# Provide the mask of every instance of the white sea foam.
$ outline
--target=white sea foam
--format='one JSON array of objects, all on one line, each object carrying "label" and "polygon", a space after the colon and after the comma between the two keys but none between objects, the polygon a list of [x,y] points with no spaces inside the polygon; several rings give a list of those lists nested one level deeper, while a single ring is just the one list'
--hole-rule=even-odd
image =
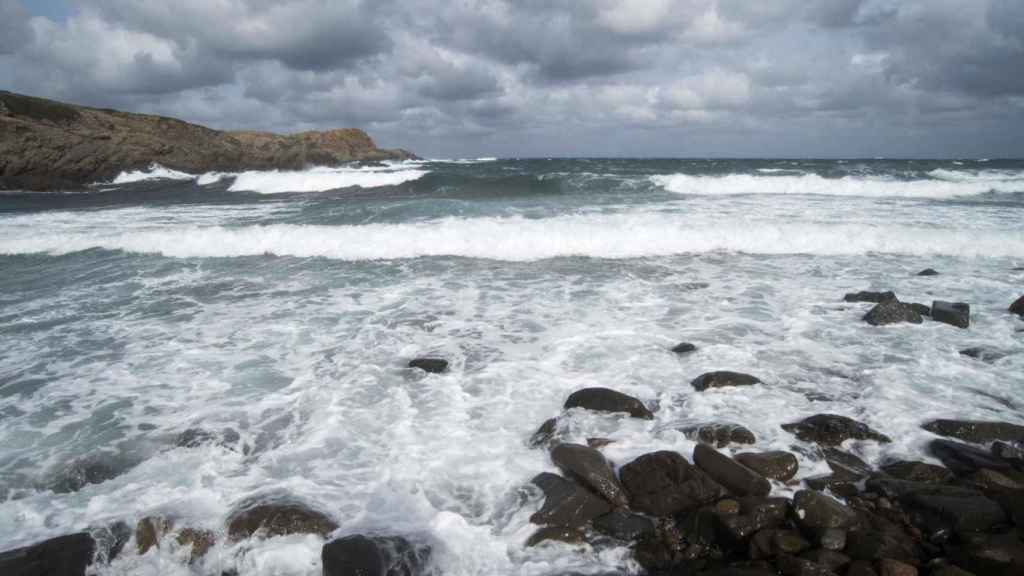
[{"label": "white sea foam", "polygon": [[723,251],[763,254],[797,254],[842,255],[877,253],[1003,257],[1024,254],[1024,230],[947,229],[840,224],[731,222],[723,223],[693,221],[669,214],[631,213],[603,215],[570,215],[539,219],[486,217],[470,219],[450,218],[414,223],[335,226],[278,224],[257,226],[225,227],[178,226],[110,233],[96,231],[50,235],[27,234],[0,239],[0,254],[37,253],[61,254],[95,248],[180,257],[233,257],[272,254],[280,256],[319,257],[351,261],[413,258],[427,256],[456,256],[513,261],[528,261],[564,256],[623,258]]},{"label": "white sea foam", "polygon": [[700,176],[684,174],[651,176],[651,181],[671,192],[690,195],[786,194],[875,197],[948,198],[994,192],[1024,192],[1024,179],[1001,180],[980,178],[955,180],[926,179],[905,181],[892,178],[857,176],[847,176],[839,178],[826,178],[816,174],[808,174],[797,176],[759,176],[747,174],[732,174],[720,176]]},{"label": "white sea foam", "polygon": [[172,180],[190,180],[195,179],[194,175],[166,168],[158,164],[153,163],[148,170],[132,171],[121,172],[110,184],[121,185],[151,180],[159,180],[163,179]]},{"label": "white sea foam", "polygon": [[366,168],[312,168],[301,171],[250,171],[237,174],[228,190],[235,191],[248,191],[269,194],[291,192],[318,192],[335,189],[351,187],[371,188],[396,185],[418,179],[425,175],[429,171],[414,169],[399,170]]}]

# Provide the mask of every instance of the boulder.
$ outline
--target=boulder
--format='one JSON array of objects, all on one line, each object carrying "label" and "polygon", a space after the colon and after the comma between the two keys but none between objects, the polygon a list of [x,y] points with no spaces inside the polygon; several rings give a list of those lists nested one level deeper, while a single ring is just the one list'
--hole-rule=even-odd
[{"label": "boulder", "polygon": [[827,528],[820,532],[818,539],[818,543],[824,551],[839,551],[845,548],[847,534],[846,530],[835,528]]},{"label": "boulder", "polygon": [[966,303],[954,303],[942,301],[934,301],[932,307],[932,319],[936,321],[948,324],[963,329],[969,328],[970,324],[970,306]]},{"label": "boulder", "polygon": [[739,514],[725,515],[719,515],[719,524],[726,535],[736,542],[744,541],[755,533],[766,528],[775,528],[783,525],[790,509],[790,499],[782,498],[745,497],[740,499],[740,509]]},{"label": "boulder", "polygon": [[[830,570],[836,571],[841,569],[850,563],[851,559],[846,555],[834,550],[826,549],[813,549],[800,554],[800,558],[808,560],[824,567]],[[844,533],[843,543],[845,547],[845,531]]]},{"label": "boulder", "polygon": [[878,570],[879,576],[918,576],[918,569],[914,566],[897,560],[886,558],[878,560]]},{"label": "boulder", "polygon": [[769,558],[782,554],[795,555],[810,548],[810,543],[806,540],[796,530],[772,529],[766,529],[758,532],[752,538],[749,546],[748,555],[753,560]]},{"label": "boulder", "polygon": [[1024,317],[1024,296],[1020,296],[1009,308],[1009,312]]},{"label": "boulder", "polygon": [[844,297],[844,301],[849,302],[854,302],[879,303],[897,300],[896,295],[891,291],[880,292],[866,291],[862,291],[855,293],[847,293]]},{"label": "boulder", "polygon": [[1019,576],[1024,573],[1024,545],[1021,534],[1015,530],[1002,533],[988,535],[966,542],[961,546],[951,550],[949,555],[956,565],[980,576]]},{"label": "boulder", "polygon": [[800,490],[794,496],[792,505],[796,518],[796,523],[803,529],[813,532],[817,532],[832,528],[848,529],[857,525],[857,515],[853,510],[841,503],[821,493],[810,490]]},{"label": "boulder", "polygon": [[738,424],[728,423],[706,423],[679,429],[688,438],[706,444],[722,448],[730,444],[754,444],[756,439],[753,433],[748,429]]},{"label": "boulder", "polygon": [[928,277],[935,276],[939,275],[939,272],[931,268],[927,268],[917,273],[917,276]]},{"label": "boulder", "polygon": [[871,309],[863,318],[864,321],[873,326],[879,326],[906,322],[920,325],[923,321],[922,315],[911,306],[894,299],[881,302]]},{"label": "boulder", "polygon": [[825,566],[816,563],[804,558],[786,555],[779,555],[776,561],[779,570],[783,576],[837,576],[837,573]]},{"label": "boulder", "polygon": [[684,342],[677,345],[670,350],[677,354],[685,354],[693,352],[697,350],[697,348],[693,343]]},{"label": "boulder", "polygon": [[1006,442],[1024,442],[1024,426],[1006,422],[945,419],[937,419],[923,424],[922,428],[940,436],[950,437],[972,443],[985,444],[998,440]]},{"label": "boulder", "polygon": [[931,317],[932,313],[932,310],[930,306],[925,304],[911,302],[913,303],[906,303],[913,311],[918,313],[923,317]]},{"label": "boulder", "polygon": [[943,439],[937,439],[930,442],[928,446],[930,452],[955,474],[959,476],[965,476],[985,468],[999,471],[1013,469],[1010,463],[994,456],[988,451],[970,445]]},{"label": "boulder", "polygon": [[241,502],[228,518],[228,536],[233,541],[237,541],[255,536],[270,537],[292,534],[315,534],[326,537],[339,526],[326,515],[294,500],[275,499],[274,501],[257,498]]},{"label": "boulder", "polygon": [[584,542],[584,533],[578,529],[561,526],[546,526],[533,533],[527,540],[525,544],[526,547],[532,547],[542,543],[551,541],[569,544],[578,544]]},{"label": "boulder", "polygon": [[576,482],[551,473],[541,473],[533,479],[532,483],[540,487],[545,496],[545,501],[541,509],[530,517],[531,522],[542,525],[557,525],[573,527],[580,527],[612,510],[608,501]]},{"label": "boulder", "polygon": [[426,573],[432,550],[426,545],[414,545],[404,538],[397,536],[374,536],[352,535],[329,542],[323,546],[321,554],[323,576],[418,576]]},{"label": "boulder", "polygon": [[408,363],[409,368],[419,369],[432,374],[438,374],[446,372],[448,370],[449,364],[447,360],[439,358],[425,357],[420,358],[415,358]]},{"label": "boulder", "polygon": [[732,494],[738,496],[767,496],[771,491],[771,485],[768,480],[756,472],[746,467],[724,454],[705,444],[698,444],[694,451],[694,463],[714,480]]},{"label": "boulder", "polygon": [[626,541],[633,541],[653,535],[656,531],[654,522],[643,516],[621,510],[617,510],[594,519],[593,528],[598,532],[616,539]]},{"label": "boulder", "polygon": [[813,442],[825,446],[837,446],[850,439],[861,440],[872,440],[882,443],[887,443],[891,442],[890,438],[872,429],[866,425],[844,416],[829,414],[817,414],[798,422],[782,425],[783,429],[796,435],[798,439],[807,442]]},{"label": "boulder", "polygon": [[725,495],[725,490],[700,469],[693,466],[679,453],[668,451],[660,451],[643,455],[622,467],[620,473],[622,483],[629,495],[629,499],[634,509],[654,516],[669,516],[695,509],[701,506],[712,503]]},{"label": "boulder", "polygon": [[560,444],[551,449],[551,458],[555,465],[568,475],[580,481],[608,500],[614,507],[625,507],[628,503],[626,494],[614,473],[609,463],[599,451],[584,445],[572,444]]},{"label": "boulder", "polygon": [[942,484],[951,481],[955,475],[945,467],[918,461],[894,461],[881,466],[881,470],[888,475],[901,480],[934,484]]},{"label": "boulder", "polygon": [[874,569],[871,562],[863,560],[854,560],[849,564],[845,576],[878,576],[877,572]]},{"label": "boulder", "polygon": [[85,576],[87,567],[92,564],[97,544],[89,533],[78,533],[51,539],[29,546],[0,553],[0,574],[7,576]]},{"label": "boulder", "polygon": [[847,476],[833,473],[833,474],[816,476],[803,479],[809,488],[821,492],[828,491],[837,496],[843,498],[850,498],[858,493],[857,483],[861,478]]},{"label": "boulder", "polygon": [[635,418],[650,420],[654,418],[652,412],[638,399],[608,388],[594,387],[576,391],[570,395],[564,404],[564,409],[582,408],[594,411],[614,413],[626,413]]},{"label": "boulder", "polygon": [[750,469],[767,478],[785,482],[793,478],[799,470],[798,459],[791,453],[783,451],[769,451],[757,453],[752,452],[737,454],[735,460]]},{"label": "boulder", "polygon": [[715,371],[703,374],[695,379],[691,383],[692,387],[697,391],[701,392],[711,388],[742,386],[747,386],[763,383],[759,379],[751,375],[729,371]]},{"label": "boulder", "polygon": [[1000,441],[995,441],[990,448],[993,455],[1012,464],[1016,469],[1024,469],[1024,450],[1020,442],[1008,443]]},{"label": "boulder", "polygon": [[868,561],[876,561],[883,558],[890,558],[916,565],[920,562],[921,550],[915,539],[904,532],[894,525],[890,524],[884,527],[876,526],[864,527],[849,531],[847,538],[847,545],[843,552],[855,560]]},{"label": "boulder", "polygon": [[859,479],[870,475],[873,471],[869,465],[861,459],[855,455],[832,447],[826,447],[822,451],[826,461],[834,474],[849,478],[855,478]]}]

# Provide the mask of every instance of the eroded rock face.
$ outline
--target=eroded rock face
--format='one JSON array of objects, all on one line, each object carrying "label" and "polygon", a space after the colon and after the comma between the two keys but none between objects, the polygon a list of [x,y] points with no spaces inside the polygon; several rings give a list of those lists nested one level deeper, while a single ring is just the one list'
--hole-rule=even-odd
[{"label": "eroded rock face", "polygon": [[594,411],[614,413],[628,413],[631,417],[649,420],[654,418],[653,414],[639,399],[608,388],[594,387],[576,391],[569,396],[564,404],[564,409],[581,408]]},{"label": "eroded rock face", "polygon": [[783,429],[794,434],[802,441],[813,442],[825,446],[838,446],[848,439],[863,440],[872,440],[882,443],[892,442],[890,438],[872,429],[866,425],[844,416],[829,414],[818,414],[798,422],[782,425]]},{"label": "eroded rock face", "polygon": [[52,539],[30,546],[0,553],[0,574],[14,576],[85,576],[87,567],[92,564],[96,548],[95,540],[87,533],[78,533]]},{"label": "eroded rock face", "polygon": [[425,573],[431,557],[431,549],[424,545],[415,545],[405,538],[398,536],[377,536],[351,535],[325,544],[321,553],[324,576],[418,576]]},{"label": "eroded rock face", "polygon": [[251,170],[299,170],[311,165],[334,166],[348,162],[366,160],[408,159],[415,157],[406,151],[378,149],[366,133],[353,129],[310,132],[285,136],[258,132],[222,132],[170,118],[89,108],[0,91],[0,189],[56,190],[81,188],[91,183],[110,180],[122,171],[146,169],[155,162],[168,168],[194,174]]},{"label": "eroded rock face", "polygon": [[591,447],[575,444],[559,444],[552,449],[551,454],[552,461],[565,473],[580,481],[608,500],[614,506],[623,507],[628,504],[626,493],[616,477],[609,463],[599,451]]},{"label": "eroded rock face", "polygon": [[643,455],[622,467],[620,474],[623,485],[629,494],[631,504],[634,509],[654,516],[667,516],[695,509],[703,505],[711,503],[725,495],[725,490],[702,471],[689,463],[680,453],[668,451],[660,451]]},{"label": "eroded rock face", "polygon": [[325,537],[339,527],[334,521],[324,514],[296,501],[276,499],[272,501],[262,501],[258,499],[241,504],[228,520],[228,535],[231,540],[236,541],[255,536],[269,537],[293,534],[315,534]]},{"label": "eroded rock face", "polygon": [[701,392],[713,388],[740,386],[748,386],[762,383],[761,380],[751,375],[730,371],[716,371],[703,374],[692,381],[691,384],[694,389]]}]

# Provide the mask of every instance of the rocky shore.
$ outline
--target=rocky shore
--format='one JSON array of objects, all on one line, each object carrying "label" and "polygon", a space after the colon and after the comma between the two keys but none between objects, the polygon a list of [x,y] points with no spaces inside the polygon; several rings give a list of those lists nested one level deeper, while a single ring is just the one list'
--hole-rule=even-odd
[{"label": "rocky shore", "polygon": [[[560,415],[543,422],[535,432],[523,431],[523,441],[533,448],[546,451],[556,472],[541,471],[521,489],[522,501],[540,506],[530,519],[537,529],[522,543],[527,547],[569,544],[578,553],[597,553],[610,548],[630,547],[634,566],[651,575],[762,576],[1010,576],[1024,573],[1024,425],[1009,422],[964,420],[952,417],[925,421],[920,427],[933,436],[920,460],[884,460],[876,469],[858,456],[854,448],[892,443],[890,434],[844,415],[822,413],[780,425],[792,438],[791,450],[758,451],[756,435],[740,423],[709,421],[680,430],[696,444],[692,451],[659,450],[623,462],[612,462],[601,450],[615,442],[605,438],[588,438],[585,444],[569,442],[571,418],[582,413],[604,413],[614,418],[656,420],[656,404],[603,386],[573,391],[564,401]],[[325,539],[320,560],[324,576],[416,576],[434,574],[431,544],[410,533],[343,534],[333,515],[283,493],[267,493],[236,502],[219,531],[196,527],[167,514],[130,519],[0,553],[0,574],[17,576],[80,575],[129,551],[141,555],[161,546],[185,552],[184,561],[196,564],[217,544],[306,533]],[[870,323],[919,322],[922,315],[962,328],[969,327],[969,305],[935,302],[924,315],[887,292],[847,294],[845,301],[874,304],[864,320]],[[723,389],[772,385],[755,375],[722,370],[697,375],[687,384],[697,394],[717,394]],[[183,449],[213,443],[246,453],[248,449],[235,432],[194,429],[179,435],[175,444]],[[424,357],[408,361],[407,368],[437,375],[450,370],[445,358]],[[799,455],[828,464],[829,473],[797,480]],[[68,492],[111,477],[86,467],[73,481],[59,485]],[[688,342],[671,349],[676,354],[693,354],[699,347]],[[1024,317],[1024,298],[1013,303],[1007,312]]]},{"label": "rocky shore", "polygon": [[251,170],[298,170],[310,166],[335,166],[349,162],[410,159],[415,156],[406,151],[379,149],[364,131],[356,129],[343,129],[286,135],[261,132],[224,132],[166,117],[77,106],[29,96],[0,91],[0,190],[27,190],[40,191],[77,190],[96,182],[109,181],[123,171],[143,170],[155,163],[171,169],[194,174]]}]

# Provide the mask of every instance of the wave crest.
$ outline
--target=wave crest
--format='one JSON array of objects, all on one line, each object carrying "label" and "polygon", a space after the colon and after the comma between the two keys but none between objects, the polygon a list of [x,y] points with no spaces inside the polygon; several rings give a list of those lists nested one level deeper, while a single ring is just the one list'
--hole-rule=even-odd
[{"label": "wave crest", "polygon": [[846,176],[839,178],[826,178],[816,174],[776,176],[770,175],[735,174],[715,176],[702,176],[683,174],[659,175],[650,177],[653,183],[673,193],[704,196],[751,194],[850,196],[863,197],[902,197],[942,199],[996,192],[1011,193],[1024,191],[1024,178],[1018,177],[995,178],[959,172],[953,177],[953,171],[942,171],[936,178],[913,180],[899,180],[892,178],[856,176]]}]

